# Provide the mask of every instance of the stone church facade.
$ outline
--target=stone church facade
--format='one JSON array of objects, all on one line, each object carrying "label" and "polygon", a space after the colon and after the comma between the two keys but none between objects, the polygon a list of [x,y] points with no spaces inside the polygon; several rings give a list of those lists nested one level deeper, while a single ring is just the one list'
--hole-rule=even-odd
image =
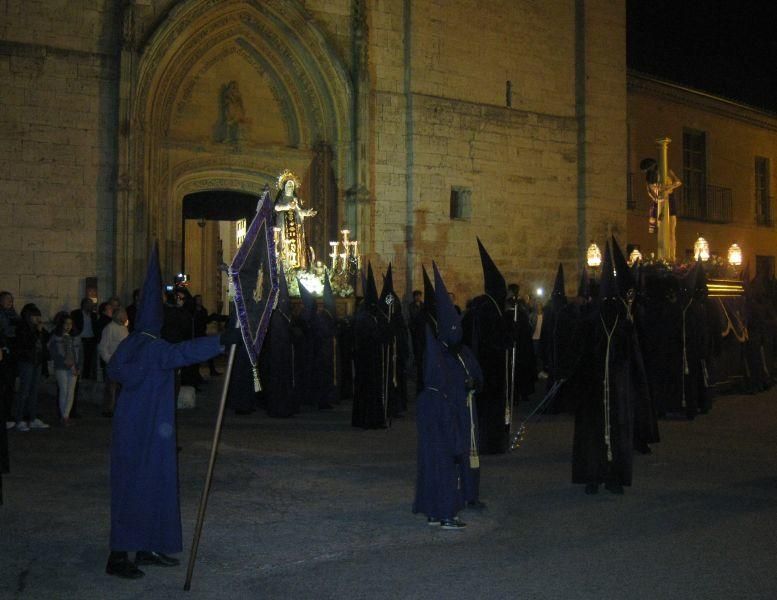
[{"label": "stone church facade", "polygon": [[509,280],[529,285],[549,283],[558,261],[566,263],[571,281],[589,239],[603,239],[607,232],[626,235],[626,119],[625,8],[623,0],[260,0],[4,0],[0,37],[0,185],[6,217],[0,221],[0,281],[22,301],[35,301],[47,312],[76,305],[87,277],[98,277],[101,297],[117,292],[125,298],[139,283],[151,241],[159,239],[164,275],[176,273],[199,243],[204,263],[214,259],[219,227],[203,220],[200,238],[183,217],[188,198],[214,191],[255,196],[284,169],[294,170],[303,181],[302,198],[318,211],[309,234],[317,254],[324,254],[340,228],[347,227],[379,271],[392,261],[399,291],[420,286],[422,265],[435,259],[460,299],[480,292],[480,270],[475,237],[479,235]]}]

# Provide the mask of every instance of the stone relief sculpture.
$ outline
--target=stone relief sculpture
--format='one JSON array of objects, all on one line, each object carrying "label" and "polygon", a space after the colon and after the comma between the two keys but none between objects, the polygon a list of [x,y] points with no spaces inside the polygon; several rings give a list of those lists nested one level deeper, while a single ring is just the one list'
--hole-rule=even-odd
[{"label": "stone relief sculpture", "polygon": [[216,142],[238,145],[245,136],[246,130],[251,120],[247,118],[242,95],[237,81],[233,80],[221,86],[221,106],[219,122],[216,127],[215,138]]}]

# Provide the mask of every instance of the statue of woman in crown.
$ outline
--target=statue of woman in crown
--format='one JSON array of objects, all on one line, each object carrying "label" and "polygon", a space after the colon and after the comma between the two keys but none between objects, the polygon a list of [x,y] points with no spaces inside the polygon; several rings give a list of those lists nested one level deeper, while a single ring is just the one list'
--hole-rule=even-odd
[{"label": "statue of woman in crown", "polygon": [[302,200],[298,196],[300,181],[293,172],[286,170],[279,177],[277,182],[278,192],[274,205],[275,215],[275,226],[280,232],[279,240],[281,257],[285,269],[299,269],[306,270],[308,266],[308,250],[303,219],[317,215],[317,210],[303,208]]}]

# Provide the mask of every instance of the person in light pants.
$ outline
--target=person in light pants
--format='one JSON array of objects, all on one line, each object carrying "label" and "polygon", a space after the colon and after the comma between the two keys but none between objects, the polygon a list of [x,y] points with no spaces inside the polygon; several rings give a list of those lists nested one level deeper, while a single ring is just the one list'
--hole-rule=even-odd
[{"label": "person in light pants", "polygon": [[83,358],[80,336],[71,335],[73,328],[73,321],[67,312],[59,312],[55,318],[55,328],[49,343],[49,351],[53,363],[58,389],[58,403],[62,424],[66,426],[70,424],[70,413],[73,405],[77,383]]},{"label": "person in light pants", "polygon": [[116,381],[110,379],[107,373],[107,365],[119,344],[129,335],[127,326],[128,320],[126,308],[120,307],[113,312],[111,322],[103,329],[98,347],[98,352],[103,364],[104,394],[103,398],[102,413],[103,417],[112,417],[115,406],[119,385]]}]

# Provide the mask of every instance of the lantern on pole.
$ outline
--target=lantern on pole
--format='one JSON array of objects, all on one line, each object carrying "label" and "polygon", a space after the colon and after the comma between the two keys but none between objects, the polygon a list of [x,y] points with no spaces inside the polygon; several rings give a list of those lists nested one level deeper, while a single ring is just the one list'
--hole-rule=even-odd
[{"label": "lantern on pole", "polygon": [[728,250],[728,261],[730,265],[734,267],[738,267],[742,265],[743,258],[742,255],[742,251],[738,244],[732,243]]},{"label": "lantern on pole", "polygon": [[634,248],[629,255],[629,260],[628,262],[629,266],[633,266],[634,264],[642,261],[642,254],[638,248]]},{"label": "lantern on pole", "polygon": [[588,267],[593,268],[597,268],[601,266],[602,260],[602,255],[600,250],[598,246],[592,241],[587,250],[586,259]]},{"label": "lantern on pole", "polygon": [[694,244],[694,259],[698,261],[699,260],[705,262],[709,260],[710,256],[709,244],[705,238],[701,236],[699,236]]}]

